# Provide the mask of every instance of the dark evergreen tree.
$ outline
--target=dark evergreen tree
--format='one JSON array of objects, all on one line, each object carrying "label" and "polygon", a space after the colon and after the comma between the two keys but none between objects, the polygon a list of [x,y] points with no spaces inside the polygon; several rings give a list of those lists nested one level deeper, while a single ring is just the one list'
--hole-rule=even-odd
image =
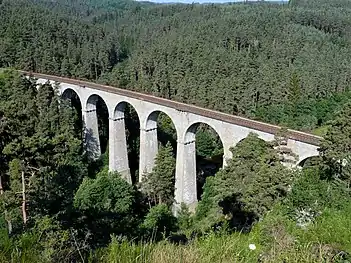
[{"label": "dark evergreen tree", "polygon": [[[11,88],[7,90],[6,100],[1,105],[2,118],[4,125],[2,140],[4,158],[7,160],[9,179],[6,183],[5,196],[9,196],[14,205],[7,204],[16,208],[20,199],[22,203],[22,217],[24,223],[43,214],[55,215],[68,213],[74,192],[81,182],[82,174],[86,171],[82,159],[81,141],[77,139],[74,130],[74,118],[73,111],[64,103],[59,104],[59,98],[55,93],[53,87],[47,84],[41,86],[37,92],[35,84],[31,81],[11,73],[6,74],[10,74],[8,80],[11,84]],[[5,207],[5,212],[10,210]]]},{"label": "dark evergreen tree", "polygon": [[330,172],[326,174],[344,181],[350,186],[351,180],[351,158],[350,154],[351,146],[351,142],[350,138],[351,134],[351,126],[350,122],[351,112],[351,105],[349,102],[339,113],[334,120],[330,121],[330,126],[324,140],[322,142],[320,149],[319,149],[322,160],[325,168]]},{"label": "dark evergreen tree", "polygon": [[174,201],[175,179],[175,159],[173,155],[173,150],[171,144],[167,142],[166,146],[161,146],[155,160],[155,166],[150,174],[146,174],[143,179],[142,188],[148,195],[152,201],[154,203],[171,205]]},{"label": "dark evergreen tree", "polygon": [[272,144],[259,139],[257,135],[253,134],[249,134],[249,136],[232,148],[233,157],[225,168],[219,171],[216,176],[207,178],[202,199],[197,207],[196,216],[198,224],[201,228],[206,229],[226,222],[233,228],[239,230],[247,230],[268,211],[272,208],[276,201],[280,200],[288,193],[289,185],[291,185],[295,176],[295,172],[283,166],[280,162],[280,158]]}]

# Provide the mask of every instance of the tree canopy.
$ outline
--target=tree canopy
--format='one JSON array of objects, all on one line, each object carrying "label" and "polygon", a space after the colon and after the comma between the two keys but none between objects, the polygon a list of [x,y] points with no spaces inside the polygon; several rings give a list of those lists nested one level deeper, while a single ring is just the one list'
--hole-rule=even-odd
[{"label": "tree canopy", "polygon": [[277,4],[265,3],[259,4],[193,5],[161,5],[131,1],[95,1],[89,0],[67,1],[46,1],[2,0],[0,11],[0,67],[9,67],[92,80],[239,115],[245,116],[304,130],[312,130],[326,123],[350,96],[350,23],[351,4],[347,0],[332,4],[325,0],[303,1],[292,1],[288,4]]}]

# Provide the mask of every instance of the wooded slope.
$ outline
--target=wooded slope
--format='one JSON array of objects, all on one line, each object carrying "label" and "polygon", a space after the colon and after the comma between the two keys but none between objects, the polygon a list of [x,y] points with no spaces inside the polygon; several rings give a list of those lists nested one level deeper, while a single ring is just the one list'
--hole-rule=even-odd
[{"label": "wooded slope", "polygon": [[62,1],[24,0],[2,0],[0,7],[0,67],[12,67],[46,73],[93,80],[218,110],[304,130],[310,130],[325,124],[350,96],[351,66],[351,1],[296,0],[284,5],[272,4],[182,5],[161,5],[123,1],[66,0]]}]

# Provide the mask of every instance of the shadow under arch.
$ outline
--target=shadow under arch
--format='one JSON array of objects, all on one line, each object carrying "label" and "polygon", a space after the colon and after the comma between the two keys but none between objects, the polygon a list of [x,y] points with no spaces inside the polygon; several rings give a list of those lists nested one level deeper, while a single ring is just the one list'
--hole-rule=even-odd
[{"label": "shadow under arch", "polygon": [[176,154],[177,146],[177,141],[179,134],[174,122],[171,117],[171,116],[166,113],[166,112],[159,110],[154,110],[156,111],[152,111],[147,117],[146,120],[146,124],[145,126],[147,130],[157,129],[157,138],[159,143],[164,146],[169,142],[171,145],[173,149],[173,153]]},{"label": "shadow under arch", "polygon": [[91,130],[91,135],[95,137],[96,141],[98,141],[98,147],[100,151],[100,155],[106,153],[108,148],[109,130],[109,113],[107,105],[103,98],[96,94],[93,94],[88,97],[86,104],[86,117],[85,124],[87,129]]},{"label": "shadow under arch", "polygon": [[302,168],[306,168],[315,166],[319,165],[321,160],[320,156],[311,156],[303,158],[297,163],[297,167]]},{"label": "shadow under arch", "polygon": [[113,115],[114,120],[118,120],[122,122],[122,126],[124,126],[124,129],[119,131],[123,137],[123,134],[126,141],[127,152],[129,168],[131,177],[132,184],[138,182],[138,174],[140,154],[140,116],[136,109],[136,107],[131,103],[127,101],[121,101],[116,105],[114,110]]},{"label": "shadow under arch", "polygon": [[75,113],[76,113],[74,117],[75,119],[74,123],[75,127],[75,131],[77,135],[78,135],[80,139],[83,139],[83,127],[82,106],[82,102],[78,94],[75,90],[68,88],[66,89],[65,89],[61,95],[62,100],[67,101],[68,101],[71,107],[75,109]]},{"label": "shadow under arch", "polygon": [[185,132],[184,141],[185,144],[189,144],[194,143],[196,158],[196,169],[197,199],[200,200],[207,177],[215,175],[223,166],[223,158],[224,154],[223,145],[223,141],[220,136],[216,129],[211,125],[207,123],[203,122],[197,122],[190,125]]}]

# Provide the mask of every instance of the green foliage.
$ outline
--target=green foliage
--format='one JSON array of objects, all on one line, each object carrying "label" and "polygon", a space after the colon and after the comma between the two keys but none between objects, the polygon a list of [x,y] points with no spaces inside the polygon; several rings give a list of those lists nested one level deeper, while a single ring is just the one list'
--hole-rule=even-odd
[{"label": "green foliage", "polygon": [[[302,232],[301,230],[300,237],[306,242],[320,242],[323,244],[328,244],[332,247],[337,251],[342,251],[343,250],[349,253],[351,252],[351,242],[349,238],[351,234],[349,227],[351,223],[351,220],[349,215],[351,211],[349,201],[344,203],[344,207],[342,209],[332,208],[328,208],[323,211],[323,215],[317,219],[315,224],[311,225],[308,232]],[[349,254],[348,259],[349,260],[351,259]]]},{"label": "green foliage", "polygon": [[318,167],[313,167],[304,169],[300,176],[295,181],[286,201],[284,201],[290,211],[295,212],[302,209],[310,209],[314,213],[318,213],[327,207],[337,209],[341,209],[348,201],[351,196],[346,184],[335,180],[331,180],[324,178],[324,174],[320,171]]},{"label": "green foliage", "polygon": [[345,181],[349,186],[351,182],[351,158],[349,150],[351,146],[350,133],[351,135],[351,126],[349,120],[351,116],[351,105],[349,102],[330,123],[329,122],[330,127],[321,145],[320,150],[320,154],[322,158],[325,168],[329,170],[329,175],[340,179]]},{"label": "green foliage", "polygon": [[189,210],[188,206],[186,204],[182,203],[181,204],[179,211],[177,212],[177,216],[178,226],[181,232],[185,233],[189,233],[192,229],[194,226],[194,219],[193,215]]},{"label": "green foliage", "polygon": [[158,117],[157,120],[158,138],[160,142],[164,145],[165,145],[169,142],[171,143],[172,147],[176,146],[176,144],[177,136],[175,127],[170,117],[165,114],[161,112]]},{"label": "green foliage", "polygon": [[288,193],[288,187],[292,182],[295,176],[295,172],[286,168],[280,163],[280,159],[277,153],[271,144],[259,139],[257,135],[251,134],[232,149],[233,157],[228,163],[226,167],[218,172],[215,177],[207,179],[204,189],[204,193],[197,209],[197,217],[200,221],[199,225],[206,228],[213,226],[222,222],[228,222],[231,227],[241,229],[250,228],[252,224],[264,215],[277,201],[282,199]]},{"label": "green foliage", "polygon": [[99,212],[112,212],[120,214],[126,214],[131,212],[135,199],[135,193],[132,186],[130,185],[116,173],[101,172],[95,179],[84,178],[74,198],[74,206],[83,210],[93,210]]},{"label": "green foliage", "polygon": [[211,137],[208,133],[200,131],[196,134],[197,146],[196,148],[197,154],[198,155],[205,158],[208,157],[212,156],[212,153],[214,149],[213,144],[212,138]]},{"label": "green foliage", "polygon": [[[38,90],[33,80],[24,78],[10,71],[5,71],[0,78],[0,91],[1,95],[0,116],[1,157],[2,161],[1,170],[1,188],[4,192],[1,197],[4,205],[2,211],[6,216],[10,233],[13,228],[20,227],[14,224],[18,215],[20,202],[22,202],[23,223],[25,214],[30,221],[40,214],[52,215],[59,214],[63,217],[67,215],[72,204],[73,195],[81,180],[82,174],[86,171],[82,159],[82,144],[75,131],[74,126],[75,119],[72,109],[57,96],[52,86],[48,84],[41,85]],[[25,203],[21,200],[25,199]]]},{"label": "green foliage", "polygon": [[300,99],[302,94],[301,93],[301,85],[298,77],[296,73],[293,73],[293,74],[290,79],[289,96],[289,100],[290,100],[292,104],[296,104],[296,102]]},{"label": "green foliage", "polygon": [[222,155],[223,153],[223,147],[220,139],[216,133],[212,128],[203,127],[196,132],[196,146],[197,156],[199,156],[203,158],[210,158],[214,156]]},{"label": "green foliage", "polygon": [[[278,124],[292,128],[298,129],[309,130],[315,129],[323,125],[327,125],[329,120],[333,120],[338,111],[350,100],[351,96],[349,92],[343,92],[341,93],[335,93],[324,98],[303,98],[298,99],[290,98],[289,103],[272,105],[265,107],[259,107],[256,112],[256,116],[257,118],[270,123]],[[295,94],[290,96],[296,96]],[[322,135],[324,135],[323,131]]]},{"label": "green foliage", "polygon": [[74,256],[77,252],[76,248],[71,246],[71,236],[68,230],[62,230],[62,226],[57,221],[52,218],[44,217],[36,220],[33,228],[20,235],[14,236],[16,235],[9,236],[5,228],[1,228],[0,241],[0,258],[1,262],[67,262],[74,259]]},{"label": "green foliage", "polygon": [[150,258],[150,253],[153,247],[152,243],[139,244],[131,243],[125,240],[120,241],[116,237],[112,237],[112,240],[107,249],[103,255],[101,262],[111,263],[130,262],[149,262]]},{"label": "green foliage", "polygon": [[33,235],[37,237],[37,242],[39,242],[41,251],[41,257],[47,262],[61,261],[65,261],[70,258],[69,253],[74,253],[75,248],[72,248],[71,245],[72,239],[69,230],[64,230],[57,220],[56,220],[47,216],[36,220],[35,225],[32,231]]},{"label": "green foliage", "polygon": [[168,237],[170,233],[171,233],[177,230],[177,222],[176,218],[172,214],[169,208],[166,204],[160,204],[151,208],[145,218],[141,226],[142,232],[146,234],[144,235],[152,239],[159,240],[163,237]]},{"label": "green foliage", "polygon": [[176,163],[175,159],[173,155],[173,150],[171,144],[167,142],[166,146],[161,146],[155,159],[155,165],[151,173],[146,175],[143,179],[142,188],[148,195],[153,202],[161,204],[163,203],[171,205],[173,203],[174,197],[175,171],[175,167]]},{"label": "green foliage", "polygon": [[93,248],[104,246],[110,241],[111,235],[118,235],[131,238],[138,236],[138,226],[144,214],[143,204],[137,193],[131,185],[115,173],[110,173],[106,170],[103,170],[93,179],[85,177],[83,181],[75,195],[74,200],[74,205],[78,210],[78,222],[80,222],[80,230],[86,229],[87,232],[80,233],[86,241],[88,247]]}]

